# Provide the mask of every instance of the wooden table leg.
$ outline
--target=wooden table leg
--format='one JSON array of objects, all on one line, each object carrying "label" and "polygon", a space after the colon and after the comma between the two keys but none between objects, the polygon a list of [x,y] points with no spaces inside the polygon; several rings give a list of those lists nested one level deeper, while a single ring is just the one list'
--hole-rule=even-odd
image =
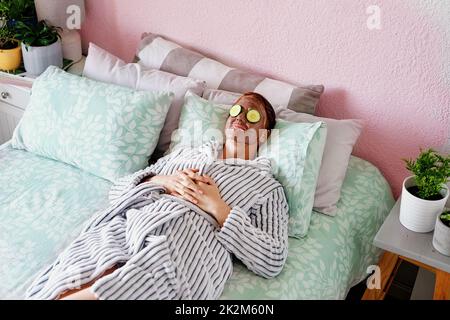
[{"label": "wooden table leg", "polygon": [[436,279],[434,295],[433,299],[436,300],[450,300],[450,274],[440,270],[435,270]]},{"label": "wooden table leg", "polygon": [[401,260],[398,255],[385,251],[378,265],[380,269],[381,277],[381,285],[380,289],[371,289],[367,288],[361,300],[383,300],[394,278],[399,266],[400,266]]}]

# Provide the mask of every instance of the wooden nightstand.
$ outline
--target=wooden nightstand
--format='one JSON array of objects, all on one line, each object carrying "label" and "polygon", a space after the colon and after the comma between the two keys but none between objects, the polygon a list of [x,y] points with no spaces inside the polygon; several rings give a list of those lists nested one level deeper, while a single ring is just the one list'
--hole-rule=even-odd
[{"label": "wooden nightstand", "polygon": [[[32,85],[34,79],[25,74],[17,75],[12,75],[4,72],[0,72],[0,145],[10,140],[15,128],[20,120],[28,104],[30,98]],[[85,60],[84,56],[81,61],[70,66],[67,71],[71,73],[81,75],[84,67]]]},{"label": "wooden nightstand", "polygon": [[438,300],[450,300],[450,257],[442,255],[434,249],[432,242],[433,232],[427,233],[418,233],[408,230],[400,223],[399,218],[400,200],[398,200],[374,239],[374,245],[386,251],[378,264],[381,274],[381,289],[366,289],[363,300],[383,300],[402,261],[406,261],[425,269],[435,273],[436,279],[433,299]]}]

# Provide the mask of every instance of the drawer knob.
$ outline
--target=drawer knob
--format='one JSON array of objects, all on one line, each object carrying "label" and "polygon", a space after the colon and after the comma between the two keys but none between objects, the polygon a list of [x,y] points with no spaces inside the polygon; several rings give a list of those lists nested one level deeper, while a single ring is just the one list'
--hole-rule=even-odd
[{"label": "drawer knob", "polygon": [[7,99],[9,97],[9,93],[7,92],[3,92],[2,91],[1,96],[3,99]]}]

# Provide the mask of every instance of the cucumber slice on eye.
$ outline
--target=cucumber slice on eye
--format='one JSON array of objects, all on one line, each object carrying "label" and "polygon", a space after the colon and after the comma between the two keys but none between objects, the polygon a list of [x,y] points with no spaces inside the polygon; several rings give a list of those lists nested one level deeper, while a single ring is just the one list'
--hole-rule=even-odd
[{"label": "cucumber slice on eye", "polygon": [[235,117],[236,117],[241,113],[242,109],[243,108],[239,105],[234,105],[230,110],[229,112],[230,116]]},{"label": "cucumber slice on eye", "polygon": [[247,113],[247,120],[251,123],[255,123],[259,122],[261,118],[260,113],[256,110],[249,110]]}]

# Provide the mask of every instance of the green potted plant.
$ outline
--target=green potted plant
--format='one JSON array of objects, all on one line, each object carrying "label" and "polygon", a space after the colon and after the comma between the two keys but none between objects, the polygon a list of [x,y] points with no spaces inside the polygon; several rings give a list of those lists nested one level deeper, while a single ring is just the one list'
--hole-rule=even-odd
[{"label": "green potted plant", "polygon": [[3,25],[0,29],[0,70],[5,71],[11,71],[17,69],[21,64],[21,50],[19,42],[14,37],[14,33],[7,25]]},{"label": "green potted plant", "polygon": [[3,23],[7,21],[11,7],[12,2],[9,0],[0,0],[0,20],[2,21],[2,25],[3,27]]},{"label": "green potted plant", "polygon": [[436,250],[445,255],[450,256],[450,210],[447,210],[440,214],[439,214],[437,219],[434,233],[433,238],[433,245]]},{"label": "green potted plant", "polygon": [[19,21],[16,26],[16,38],[22,40],[22,51],[25,69],[29,75],[37,76],[46,70],[48,66],[53,65],[60,67],[64,66],[63,65],[62,47],[57,27],[48,25],[45,21],[41,21],[34,26],[31,26]]},{"label": "green potted plant", "polygon": [[20,21],[24,22],[28,24],[36,24],[36,13],[35,9],[34,0],[0,0],[0,18],[7,22],[7,23],[10,28],[14,28],[16,23]]},{"label": "green potted plant", "polygon": [[404,159],[407,169],[414,174],[404,180],[401,198],[400,215],[400,222],[407,228],[413,231],[426,233],[434,229],[437,215],[441,213],[449,196],[449,190],[446,184],[450,176],[450,155],[443,156],[431,149],[424,151],[422,149],[420,154],[416,160]]}]

